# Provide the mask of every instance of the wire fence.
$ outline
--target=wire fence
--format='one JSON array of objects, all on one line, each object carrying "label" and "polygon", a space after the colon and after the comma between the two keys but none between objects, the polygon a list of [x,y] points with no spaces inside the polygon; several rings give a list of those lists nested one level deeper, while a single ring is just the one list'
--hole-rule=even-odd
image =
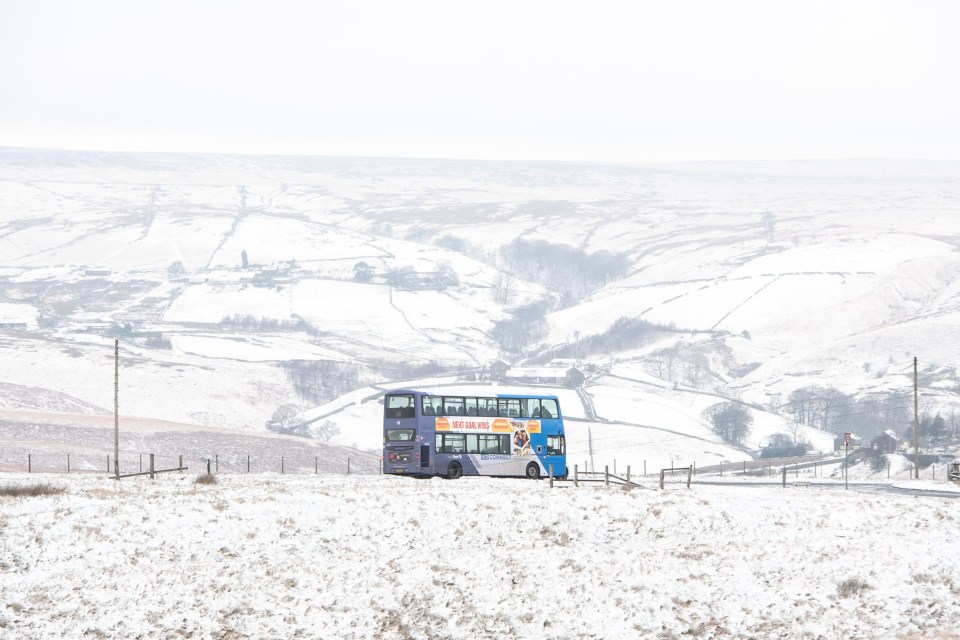
[{"label": "wire fence", "polygon": [[152,459],[154,472],[175,470],[193,473],[235,473],[324,474],[354,474],[369,475],[382,473],[382,464],[379,456],[356,450],[347,455],[309,455],[299,451],[241,454],[179,455],[121,452],[116,461],[113,455],[100,452],[49,452],[11,451],[6,447],[0,459],[0,472],[33,473],[98,473],[125,476],[149,473]]}]

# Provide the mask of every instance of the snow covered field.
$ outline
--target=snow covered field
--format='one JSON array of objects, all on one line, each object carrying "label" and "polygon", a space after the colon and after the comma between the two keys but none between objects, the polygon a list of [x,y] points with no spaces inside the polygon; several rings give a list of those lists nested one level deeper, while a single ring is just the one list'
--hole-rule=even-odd
[{"label": "snow covered field", "polygon": [[0,637],[8,638],[682,638],[951,638],[960,623],[960,560],[954,548],[960,516],[960,500],[781,487],[670,487],[664,491],[593,486],[550,488],[546,481],[471,478],[455,481],[365,476],[219,475],[217,485],[196,485],[194,475],[116,481],[92,475],[50,476],[2,475],[0,486],[43,481],[66,490],[62,495],[0,498]]}]

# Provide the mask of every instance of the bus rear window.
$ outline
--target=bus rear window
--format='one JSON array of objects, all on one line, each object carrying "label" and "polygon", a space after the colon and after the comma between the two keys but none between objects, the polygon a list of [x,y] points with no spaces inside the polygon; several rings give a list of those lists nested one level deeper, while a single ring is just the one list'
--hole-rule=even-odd
[{"label": "bus rear window", "polygon": [[415,418],[414,396],[411,394],[401,394],[397,395],[387,395],[384,403],[385,411],[384,417],[387,419],[396,418]]},{"label": "bus rear window", "polygon": [[387,442],[408,442],[414,440],[415,430],[413,429],[387,429],[385,432],[385,438]]}]

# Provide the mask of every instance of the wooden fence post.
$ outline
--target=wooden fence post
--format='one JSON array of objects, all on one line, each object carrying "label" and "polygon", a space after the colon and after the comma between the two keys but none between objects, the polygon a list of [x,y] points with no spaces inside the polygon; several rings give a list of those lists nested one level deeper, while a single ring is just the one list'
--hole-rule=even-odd
[{"label": "wooden fence post", "polygon": [[644,476],[648,475],[647,474],[647,462],[648,461],[644,460]]},{"label": "wooden fence post", "polygon": [[578,465],[575,464],[574,471],[574,483],[575,487],[578,487]]},{"label": "wooden fence post", "polygon": [[626,475],[627,487],[628,491],[631,487],[631,469],[630,465],[628,465],[626,471]]},{"label": "wooden fence post", "polygon": [[143,469],[142,468],[143,457],[142,454],[143,453],[139,454],[139,467],[138,472],[141,473],[142,473]]},{"label": "wooden fence post", "polygon": [[550,488],[553,488],[553,484],[554,480],[553,475],[553,466],[551,463],[548,468],[549,478],[549,484]]},{"label": "wooden fence post", "polygon": [[109,474],[111,473],[110,456],[108,455],[106,456],[107,466],[107,473]]},{"label": "wooden fence post", "polygon": [[32,458],[31,454],[28,454],[28,474],[33,472],[32,471]]},{"label": "wooden fence post", "polygon": [[218,454],[215,454],[215,472],[219,474],[219,458]]},{"label": "wooden fence post", "polygon": [[783,468],[782,479],[782,487],[784,488],[786,487],[787,469],[786,465],[785,464]]},{"label": "wooden fence post", "polygon": [[315,457],[315,475],[318,474],[318,457]]},{"label": "wooden fence post", "polygon": [[605,465],[604,469],[606,470],[604,472],[605,486],[609,486],[609,466]]},{"label": "wooden fence post", "polygon": [[149,456],[149,476],[152,481],[155,477],[155,456],[152,452]]},{"label": "wooden fence post", "polygon": [[247,456],[247,464],[246,469],[247,473],[250,473],[250,457],[248,453]]},{"label": "wooden fence post", "polygon": [[665,469],[661,469],[660,472],[660,476],[659,487],[662,491],[664,488],[664,483]]},{"label": "wooden fence post", "polygon": [[692,474],[693,467],[689,465],[688,469],[688,473],[687,486],[688,490],[691,486]]},{"label": "wooden fence post", "polygon": [[[178,470],[181,474],[183,471],[183,457],[181,454],[178,459]],[[152,463],[151,464],[151,468],[153,468]]]},{"label": "wooden fence post", "polygon": [[282,455],[281,460],[281,474],[284,474],[284,458]]}]

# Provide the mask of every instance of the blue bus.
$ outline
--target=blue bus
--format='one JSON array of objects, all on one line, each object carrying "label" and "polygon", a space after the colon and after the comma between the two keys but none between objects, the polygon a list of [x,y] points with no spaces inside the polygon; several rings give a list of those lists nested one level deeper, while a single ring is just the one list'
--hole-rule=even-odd
[{"label": "blue bus", "polygon": [[507,395],[480,396],[457,393],[435,393],[418,390],[395,390],[387,392],[384,399],[384,436],[383,471],[387,474],[422,476],[440,475],[453,479],[466,475],[526,477],[536,479],[552,472],[555,477],[565,478],[567,474],[564,427],[557,397],[552,395]]}]

